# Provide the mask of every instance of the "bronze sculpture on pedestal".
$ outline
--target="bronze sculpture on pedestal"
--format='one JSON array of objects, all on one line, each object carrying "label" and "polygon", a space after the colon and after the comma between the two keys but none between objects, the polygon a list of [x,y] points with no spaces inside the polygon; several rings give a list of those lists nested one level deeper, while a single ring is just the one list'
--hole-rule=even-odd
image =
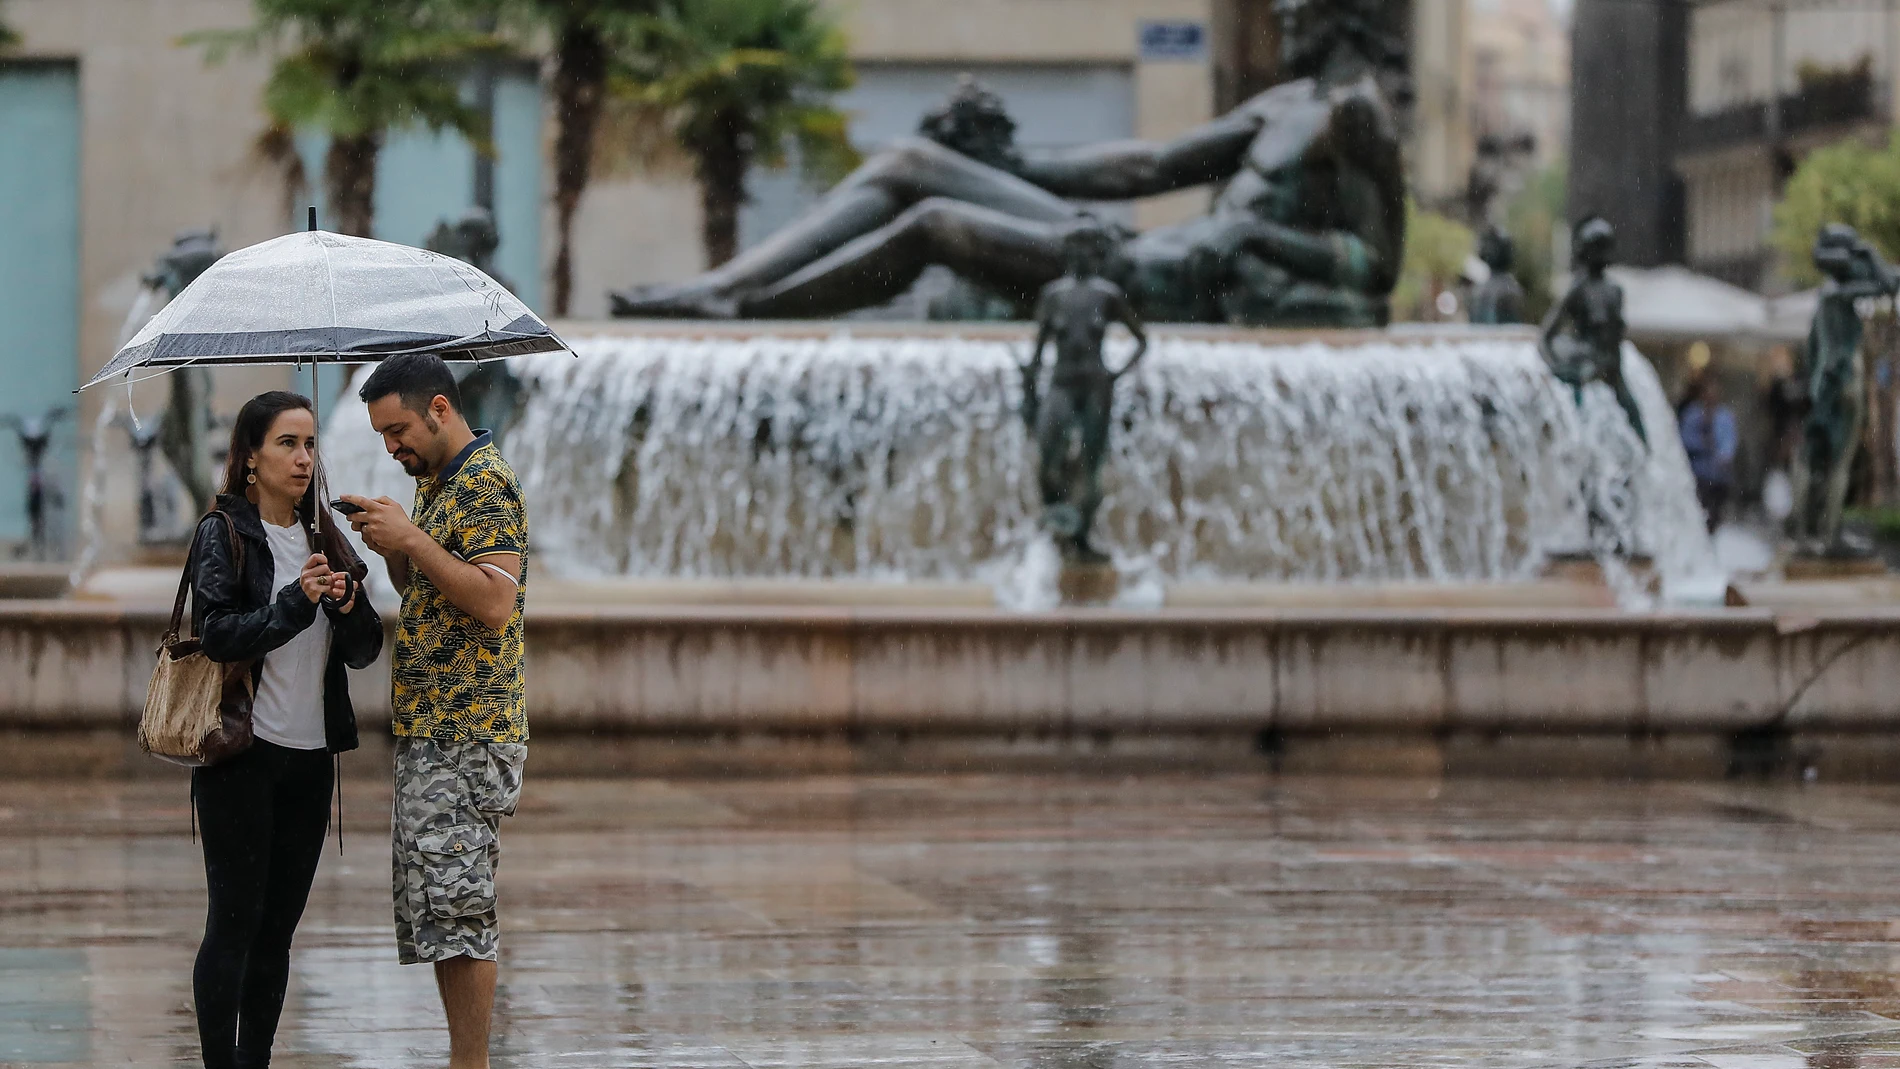
[{"label": "bronze sculpture on pedestal", "polygon": [[[490,429],[502,441],[521,401],[522,386],[503,361],[490,361],[478,364],[458,363],[453,366],[472,425]],[[424,243],[428,250],[460,260],[481,270],[510,292],[514,292],[514,285],[499,272],[494,262],[501,238],[492,212],[476,205],[453,221],[441,219]]]},{"label": "bronze sculpture on pedestal", "polygon": [[1402,49],[1384,30],[1383,0],[1274,0],[1282,25],[1284,67],[1296,78],[1169,142],[1126,141],[1029,156],[1015,150],[1012,124],[996,98],[969,83],[912,138],[874,156],[798,220],[716,270],[679,284],[640,287],[612,295],[616,316],[819,318],[883,303],[903,292],[928,265],[940,264],[1024,309],[1063,269],[1064,235],[1085,217],[1077,201],[1130,200],[1212,183],[1220,187],[1208,216],[1138,234],[1118,232],[1104,268],[1145,319],[1269,325],[1368,326],[1384,324],[1404,242],[1405,190],[1397,126],[1384,84],[1402,64]]},{"label": "bronze sculpture on pedestal", "polygon": [[1515,254],[1514,243],[1506,233],[1494,226],[1487,229],[1479,238],[1478,257],[1489,269],[1489,276],[1474,288],[1469,305],[1469,322],[1482,325],[1502,325],[1523,323],[1524,290],[1513,273]]},{"label": "bronze sculpture on pedestal", "polygon": [[500,274],[494,262],[501,238],[492,213],[482,207],[473,207],[452,222],[442,218],[425,241],[425,249],[463,261],[481,270],[510,292],[515,291],[512,283]]},{"label": "bronze sculpture on pedestal", "polygon": [[1806,484],[1795,517],[1805,550],[1814,555],[1841,556],[1862,555],[1842,538],[1842,520],[1852,464],[1865,425],[1867,402],[1862,346],[1863,326],[1857,303],[1863,299],[1893,295],[1900,287],[1900,277],[1852,227],[1833,223],[1821,229],[1813,249],[1813,261],[1825,277],[1807,342],[1809,410],[1804,422],[1802,467]]},{"label": "bronze sculpture on pedestal", "polygon": [[[216,490],[209,461],[212,384],[209,370],[184,366],[168,375],[168,403],[159,428],[159,447],[191,498],[193,510],[208,507]],[[222,256],[215,229],[178,232],[172,245],[140,279],[147,288],[163,291],[173,300]]]},{"label": "bronze sculpture on pedestal", "polygon": [[[1038,331],[1030,362],[1022,368],[1024,402],[1022,414],[1037,442],[1039,484],[1045,511],[1044,524],[1056,538],[1065,561],[1074,564],[1102,564],[1108,559],[1092,547],[1089,537],[1102,497],[1099,474],[1106,459],[1115,383],[1142,359],[1149,344],[1141,322],[1121,288],[1100,275],[1114,238],[1105,229],[1085,226],[1072,230],[1064,239],[1067,273],[1043,289],[1037,308]],[[1110,372],[1101,353],[1107,329],[1111,322],[1121,322],[1136,338],[1137,350],[1122,368]],[[1043,349],[1053,341],[1057,354],[1047,394],[1040,390]]]},{"label": "bronze sculpture on pedestal", "polygon": [[1581,406],[1585,386],[1597,381],[1610,386],[1636,435],[1647,445],[1646,430],[1636,402],[1622,375],[1622,350],[1625,333],[1622,287],[1605,275],[1614,247],[1614,230],[1606,220],[1594,216],[1578,225],[1574,236],[1575,268],[1570,288],[1546,317],[1539,344],[1540,351],[1555,377],[1571,386],[1576,403]]}]

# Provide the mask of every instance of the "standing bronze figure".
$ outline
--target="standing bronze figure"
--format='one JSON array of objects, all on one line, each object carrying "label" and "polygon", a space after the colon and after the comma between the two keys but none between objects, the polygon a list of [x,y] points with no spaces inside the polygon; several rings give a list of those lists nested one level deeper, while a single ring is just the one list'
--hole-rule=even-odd
[{"label": "standing bronze figure", "polygon": [[[210,446],[212,382],[209,370],[187,367],[174,370],[168,377],[168,402],[160,427],[160,449],[185,488],[195,510],[209,508],[215,489],[209,462]],[[178,232],[172,245],[140,279],[146,287],[164,292],[173,300],[222,256],[215,229]]]},{"label": "standing bronze figure", "polygon": [[1030,156],[1016,150],[1012,123],[995,97],[969,82],[910,139],[874,156],[798,220],[721,267],[683,283],[635,288],[612,295],[619,316],[803,318],[828,316],[884,303],[905,291],[928,265],[938,264],[1024,308],[1064,269],[1063,236],[1084,214],[1075,201],[1127,201],[1211,183],[1220,187],[1208,216],[1137,235],[1119,231],[1104,269],[1146,319],[1266,325],[1375,326],[1388,319],[1388,298],[1400,268],[1405,222],[1405,188],[1397,124],[1382,81],[1402,67],[1403,51],[1384,29],[1383,0],[1274,0],[1282,25],[1284,66],[1295,78],[1245,102],[1231,112],[1170,142],[1125,141]]},{"label": "standing bronze figure", "polygon": [[1890,295],[1900,289],[1900,277],[1852,227],[1833,223],[1822,228],[1813,250],[1813,262],[1825,277],[1807,342],[1809,409],[1803,428],[1803,464],[1806,485],[1795,517],[1807,551],[1827,555],[1851,555],[1855,550],[1842,539],[1842,520],[1853,461],[1865,426],[1867,402],[1862,344],[1863,325],[1857,301]]},{"label": "standing bronze figure", "polygon": [[1639,408],[1624,379],[1622,369],[1622,349],[1625,333],[1622,288],[1605,274],[1614,248],[1614,230],[1608,222],[1595,216],[1581,223],[1574,234],[1575,268],[1571,287],[1545,318],[1539,349],[1555,377],[1572,387],[1576,404],[1581,405],[1585,386],[1598,381],[1611,387],[1635,434],[1647,445],[1646,432]]},{"label": "standing bronze figure", "polygon": [[[1024,399],[1022,414],[1037,442],[1039,482],[1045,511],[1044,524],[1056,538],[1065,560],[1074,563],[1103,563],[1107,558],[1092,547],[1089,536],[1102,499],[1100,474],[1107,455],[1115,383],[1142,359],[1149,343],[1141,322],[1122,289],[1100,275],[1114,240],[1106,230],[1084,224],[1064,237],[1068,273],[1043,289],[1037,308],[1038,331],[1030,362],[1022,368]],[[1108,324],[1119,321],[1134,335],[1137,349],[1122,369],[1110,372],[1101,354]],[[1040,391],[1043,349],[1053,340],[1056,356],[1047,393]]]},{"label": "standing bronze figure", "polygon": [[0,416],[0,424],[15,431],[23,453],[27,471],[26,512],[29,523],[28,539],[15,548],[15,556],[50,562],[58,557],[51,520],[52,511],[63,504],[63,496],[45,471],[45,462],[55,427],[71,410],[60,405],[37,417],[12,415]]},{"label": "standing bronze figure", "polygon": [[504,288],[514,292],[512,283],[500,274],[494,261],[501,239],[493,215],[486,208],[472,207],[455,220],[440,219],[425,241],[425,249],[457,259],[476,267],[486,273]]},{"label": "standing bronze figure", "polygon": [[[452,365],[471,424],[490,430],[501,444],[521,402],[522,386],[503,361],[490,361],[476,364],[460,363]],[[484,207],[471,207],[453,222],[442,218],[425,241],[425,249],[474,265],[512,293],[516,291],[511,281],[499,272],[495,259],[501,239],[492,213]]]},{"label": "standing bronze figure", "polygon": [[1513,273],[1515,254],[1514,243],[1508,234],[1493,225],[1480,236],[1477,256],[1489,269],[1489,276],[1474,288],[1470,302],[1469,319],[1473,324],[1488,325],[1518,324],[1523,322],[1524,290]]}]

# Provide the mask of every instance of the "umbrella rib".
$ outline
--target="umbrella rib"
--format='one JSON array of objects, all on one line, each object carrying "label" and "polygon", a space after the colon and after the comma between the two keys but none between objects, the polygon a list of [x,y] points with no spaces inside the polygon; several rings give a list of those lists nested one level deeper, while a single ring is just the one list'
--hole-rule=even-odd
[{"label": "umbrella rib", "polygon": [[[334,276],[329,247],[319,239],[318,243],[323,253],[325,271],[332,308],[332,351],[340,356],[340,314],[338,310]],[[313,356],[313,369],[317,360]]]}]

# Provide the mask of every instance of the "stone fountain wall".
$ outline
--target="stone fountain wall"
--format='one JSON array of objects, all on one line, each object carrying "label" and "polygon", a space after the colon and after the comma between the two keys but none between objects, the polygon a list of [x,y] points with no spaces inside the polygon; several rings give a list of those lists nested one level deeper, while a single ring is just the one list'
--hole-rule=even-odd
[{"label": "stone fountain wall", "polygon": [[[1010,612],[997,610],[543,607],[530,610],[528,700],[540,768],[575,771],[779,769],[818,759],[828,768],[925,761],[947,749],[986,754],[977,767],[1025,753],[1065,751],[1093,767],[1131,746],[1185,747],[1195,764],[1365,768],[1371,754],[1408,772],[1444,772],[1492,753],[1491,772],[1636,773],[1686,744],[1700,757],[1692,769],[1720,774],[1728,743],[1755,735],[1799,751],[1803,739],[1838,738],[1831,752],[1848,759],[1890,754],[1900,717],[1892,700],[1893,665],[1900,662],[1900,611],[1798,618],[1755,609],[1638,615],[1615,610]],[[99,603],[0,601],[0,768],[11,774],[148,767],[130,741],[164,617],[159,608],[125,609]],[[387,666],[353,676],[359,711],[372,741],[387,714]],[[1536,740],[1543,764],[1515,762],[1496,740]],[[699,748],[698,764],[666,764],[686,744]],[[1872,768],[1882,779],[1900,775],[1897,762]]]}]

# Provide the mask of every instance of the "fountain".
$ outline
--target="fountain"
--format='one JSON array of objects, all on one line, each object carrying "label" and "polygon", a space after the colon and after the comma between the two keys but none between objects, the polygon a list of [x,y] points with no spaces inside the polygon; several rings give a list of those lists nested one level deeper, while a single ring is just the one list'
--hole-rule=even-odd
[{"label": "fountain", "polygon": [[[1172,145],[1095,145],[1054,160],[1015,151],[999,103],[969,84],[910,143],[876,157],[805,218],[706,277],[617,295],[619,313],[707,320],[557,324],[575,352],[510,359],[484,404],[527,496],[531,522],[528,698],[541,753],[567,739],[569,768],[666,767],[668,747],[701,745],[714,768],[763,752],[766,767],[855,767],[888,741],[977,746],[983,757],[1075,745],[1093,756],[1112,739],[1206,740],[1221,760],[1364,764],[1374,751],[1442,769],[1516,731],[1575,755],[1578,734],[1629,749],[1614,761],[1652,768],[1667,736],[1749,733],[1768,723],[1861,732],[1890,724],[1887,675],[1900,633],[1875,616],[1784,620],[1768,609],[1723,608],[1726,591],[1657,375],[1622,335],[1619,293],[1587,270],[1548,337],[1523,326],[1391,327],[1382,324],[1403,241],[1403,188],[1386,85],[1392,43],[1374,31],[1373,0],[1281,6],[1302,79],[1274,89]],[[959,306],[1026,311],[1076,234],[1108,231],[1103,278],[1125,295],[1150,344],[1112,390],[1101,466],[1040,463],[1039,449],[1104,438],[1093,421],[1025,420],[1025,373],[1037,334],[1030,322],[792,322],[878,302],[929,262],[954,268],[977,298]],[[415,485],[386,454],[352,388],[326,408],[322,447],[332,489],[409,500]],[[1218,178],[1224,183],[1207,217],[1137,235],[1103,224],[1067,198],[1126,199]],[[114,619],[117,646],[78,633],[30,668],[44,676],[94,657],[76,679],[131,679],[111,650],[148,650],[158,613]],[[1069,360],[1129,369],[1139,342],[1120,327],[1070,346]],[[120,720],[127,699],[102,682],[85,715]],[[364,716],[386,708],[387,687],[366,673],[355,693]],[[1546,579],[1554,563],[1581,559],[1600,584]],[[1064,570],[1082,564],[1109,574],[1082,593]],[[372,554],[371,597],[396,600]]]},{"label": "fountain", "polygon": [[[1535,579],[1550,554],[1592,546],[1616,576],[1615,547],[1634,546],[1654,560],[1667,590],[1688,590],[1715,568],[1680,445],[1665,435],[1646,453],[1607,387],[1585,390],[1580,408],[1547,372],[1528,330],[1369,332],[1320,336],[1157,327],[1151,352],[1118,391],[1095,541],[1124,577],[1121,605],[1157,606],[1169,582],[1498,582]],[[1028,329],[999,326],[836,330],[600,327],[564,326],[577,352],[513,360],[524,399],[503,441],[531,502],[538,568],[562,578],[974,580],[992,585],[998,604],[1028,609],[1055,604],[1056,553],[1040,526],[1035,450],[1018,415]],[[324,444],[331,483],[406,498],[414,486],[383,453],[360,404],[347,397],[329,415]],[[1669,407],[1648,361],[1626,346],[1624,372],[1651,425],[1668,426]],[[1133,345],[1123,336],[1110,342],[1111,363],[1125,362]],[[1646,603],[1632,584],[1620,592],[1631,607]],[[1593,510],[1608,526],[1591,531]]]}]

